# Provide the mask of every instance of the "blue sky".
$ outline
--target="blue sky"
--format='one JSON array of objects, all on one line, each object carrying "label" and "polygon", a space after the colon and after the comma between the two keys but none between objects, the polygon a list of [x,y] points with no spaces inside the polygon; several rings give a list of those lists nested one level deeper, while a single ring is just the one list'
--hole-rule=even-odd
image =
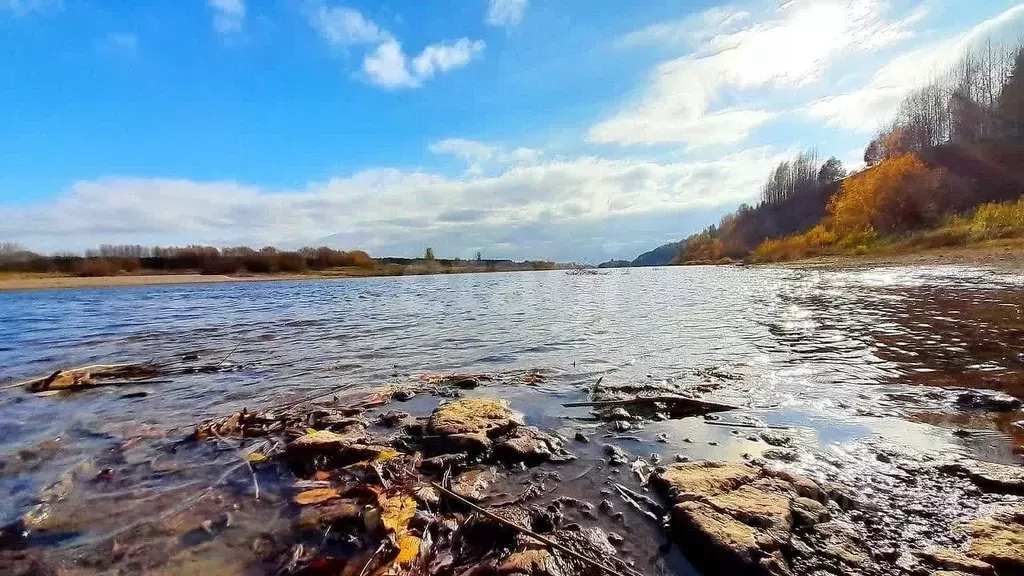
[{"label": "blue sky", "polygon": [[1017,40],[1024,31],[1024,4],[1005,0],[822,0],[713,2],[654,0],[459,0],[455,2],[345,2],[310,0],[0,0],[0,238],[42,251],[79,250],[101,243],[255,245],[296,246],[325,243],[385,255],[415,255],[431,244],[437,254],[594,261],[627,257],[692,233],[742,202],[752,200],[771,166],[800,148],[811,147],[855,165],[864,144],[908,89],[954,63],[964,51],[987,40]]}]

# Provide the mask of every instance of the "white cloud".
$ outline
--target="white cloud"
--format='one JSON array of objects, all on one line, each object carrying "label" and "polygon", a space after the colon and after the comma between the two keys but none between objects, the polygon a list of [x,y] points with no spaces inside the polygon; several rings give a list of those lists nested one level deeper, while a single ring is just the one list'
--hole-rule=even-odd
[{"label": "white cloud", "polygon": [[220,34],[231,34],[240,32],[244,24],[246,12],[244,0],[207,0],[207,4],[214,11],[214,27]]},{"label": "white cloud", "polygon": [[356,10],[345,7],[320,7],[310,15],[310,22],[327,43],[337,46],[346,46],[376,43],[390,39],[390,35],[381,29],[372,21]]},{"label": "white cloud", "polygon": [[418,87],[437,73],[442,73],[465,66],[472,60],[482,54],[486,45],[482,40],[471,41],[467,38],[462,38],[451,44],[437,43],[428,46],[410,62],[397,40],[389,39],[383,42],[364,58],[363,70],[371,82],[381,87],[390,89]]},{"label": "white cloud", "polygon": [[724,92],[801,86],[816,80],[837,59],[853,53],[876,49],[902,40],[910,35],[909,26],[923,16],[919,10],[897,21],[883,18],[887,5],[884,0],[806,0],[786,3],[771,20],[754,23],[744,12],[714,9],[679,22],[657,24],[626,36],[619,43],[626,45],[638,45],[667,39],[698,44],[687,55],[661,63],[655,68],[639,98],[616,114],[590,128],[589,139],[597,143],[627,145],[685,143],[689,148],[744,141],[751,130],[774,117],[775,113],[753,106],[743,108],[713,108]]},{"label": "white cloud", "polygon": [[516,26],[521,23],[525,11],[528,5],[529,0],[489,0],[489,5],[486,19],[486,23],[493,26],[504,26],[509,27]]},{"label": "white cloud", "polygon": [[453,69],[463,67],[484,51],[486,44],[481,40],[471,41],[467,38],[462,38],[450,45],[440,44],[434,44],[426,47],[412,62],[412,67],[417,77],[423,79],[432,77],[437,72],[446,72]]},{"label": "white cloud", "polygon": [[338,47],[376,45],[363,56],[362,72],[371,83],[386,89],[416,88],[435,75],[466,66],[472,60],[481,56],[486,47],[484,41],[462,38],[450,43],[441,42],[428,45],[416,57],[407,56],[399,39],[356,10],[346,7],[321,7],[309,14],[309,21],[326,43]]},{"label": "white cloud", "polygon": [[543,154],[540,150],[524,147],[509,148],[499,145],[458,138],[451,138],[432,143],[429,148],[431,152],[439,154],[449,154],[461,159],[467,164],[466,174],[477,176],[496,168],[504,169],[510,166],[531,166],[539,163]]},{"label": "white cloud", "polygon": [[[611,219],[644,219],[748,201],[766,171],[782,157],[768,148],[750,149],[711,161],[665,162],[611,160],[587,156],[532,164],[517,164],[491,176],[452,178],[432,173],[377,169],[315,183],[296,190],[272,190],[230,182],[204,182],[165,179],[111,178],[78,182],[54,201],[3,207],[8,217],[0,220],[0,235],[38,249],[77,249],[103,242],[157,243],[196,242],[227,244],[303,244],[344,230],[336,239],[339,246],[362,247],[378,255],[419,253],[427,241],[451,251],[501,246],[504,256],[572,258],[603,243],[592,239],[604,237],[612,244],[630,241],[629,236],[611,238],[603,226]],[[473,149],[450,141],[438,149]],[[649,243],[655,240],[644,237],[632,240]]]},{"label": "white cloud", "polygon": [[811,118],[824,121],[828,125],[866,134],[877,130],[881,124],[892,116],[902,99],[914,88],[946,72],[960,60],[967,51],[978,47],[990,37],[1004,35],[1013,40],[1024,22],[1024,4],[1019,4],[961,34],[903,54],[891,60],[875,72],[865,86],[854,91],[825,97],[809,104],[804,111]]}]

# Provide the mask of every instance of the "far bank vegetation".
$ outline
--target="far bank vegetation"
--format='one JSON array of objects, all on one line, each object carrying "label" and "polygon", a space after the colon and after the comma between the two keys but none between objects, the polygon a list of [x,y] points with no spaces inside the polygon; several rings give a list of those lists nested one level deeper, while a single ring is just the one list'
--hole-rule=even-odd
[{"label": "far bank vegetation", "polygon": [[816,152],[804,152],[774,168],[764,185],[757,206],[742,205],[715,225],[684,240],[674,264],[730,262],[740,260],[759,262],[791,260],[823,255],[910,251],[1024,236],[1024,46],[989,46],[965,56],[952,70],[908,94],[892,120],[869,142],[864,153],[865,169],[848,175],[836,157],[822,161]]}]

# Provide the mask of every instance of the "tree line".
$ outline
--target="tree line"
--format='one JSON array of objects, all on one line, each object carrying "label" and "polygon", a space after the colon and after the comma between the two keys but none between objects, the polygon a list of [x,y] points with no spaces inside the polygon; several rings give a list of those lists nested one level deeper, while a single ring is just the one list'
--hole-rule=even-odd
[{"label": "tree line", "polygon": [[[965,54],[956,66],[909,93],[892,116],[864,148],[865,170],[849,176],[834,156],[823,162],[815,151],[803,152],[775,167],[765,180],[757,206],[743,205],[706,229],[683,240],[674,263],[712,262],[752,257],[759,260],[793,258],[839,250],[867,251],[879,238],[903,235],[936,227],[983,204],[1018,200],[1024,192],[1024,45],[999,46],[989,43],[982,50]],[[1015,214],[1014,210],[993,208],[985,213]]]}]

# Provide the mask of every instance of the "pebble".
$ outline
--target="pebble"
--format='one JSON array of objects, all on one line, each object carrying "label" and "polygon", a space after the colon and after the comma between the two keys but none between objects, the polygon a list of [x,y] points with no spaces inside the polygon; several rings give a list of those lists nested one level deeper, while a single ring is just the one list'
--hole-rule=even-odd
[{"label": "pebble", "polygon": [[601,501],[599,508],[602,512],[608,513],[612,508],[612,503],[606,499]]},{"label": "pebble", "polygon": [[577,431],[574,436],[574,439],[579,442],[585,443],[589,442],[589,438],[582,432],[581,431]]},{"label": "pebble", "polygon": [[690,458],[684,455],[680,454],[676,454],[674,458],[675,458],[676,462],[684,463],[690,461]]},{"label": "pebble", "polygon": [[613,546],[618,547],[622,545],[625,541],[625,538],[613,532],[609,532],[607,535],[608,540]]},{"label": "pebble", "polygon": [[650,458],[651,463],[654,464],[658,464],[661,460],[661,458],[659,454],[655,453],[651,453]]},{"label": "pebble", "polygon": [[684,438],[682,441],[685,443],[693,443],[694,441],[690,438]]},{"label": "pebble", "polygon": [[720,444],[716,441],[709,441],[708,444],[710,446],[717,446]]},{"label": "pebble", "polygon": [[[661,433],[657,435],[656,440],[661,443],[666,443],[669,441],[669,437],[667,433]],[[1024,420],[1017,424],[1020,424],[1023,429],[1024,427]]]}]

